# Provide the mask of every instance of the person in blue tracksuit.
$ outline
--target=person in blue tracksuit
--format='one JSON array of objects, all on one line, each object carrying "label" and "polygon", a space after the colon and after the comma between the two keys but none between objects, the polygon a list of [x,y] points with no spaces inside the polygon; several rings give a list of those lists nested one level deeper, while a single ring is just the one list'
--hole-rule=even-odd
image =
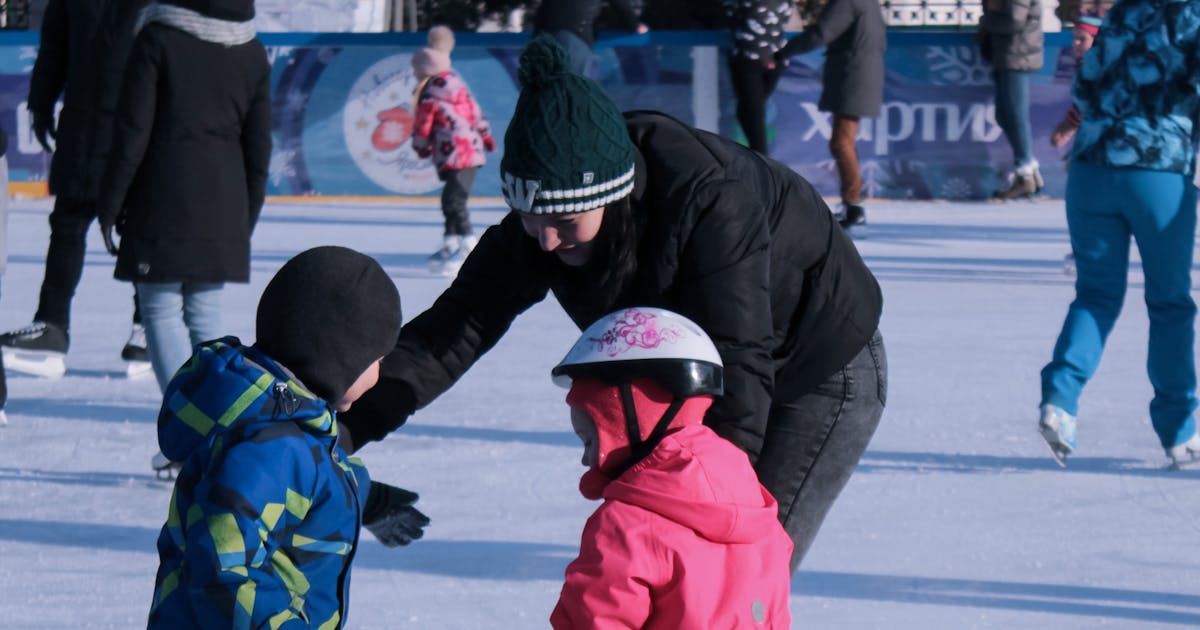
[{"label": "person in blue tracksuit", "polygon": [[1196,231],[1197,193],[1194,181],[1200,122],[1200,4],[1194,0],[1120,0],[1103,20],[1092,48],[1085,54],[1072,92],[1081,115],[1071,155],[1066,196],[1068,225],[1077,269],[1076,292],[1049,362],[1041,372],[1042,390],[1039,429],[1061,464],[1076,447],[1076,419],[1082,390],[1098,366],[1105,342],[1124,303],[1131,238],[1137,243],[1145,276],[1145,298],[1150,322],[1147,371],[1155,392],[1149,408],[1154,430],[1173,467],[1200,460],[1200,443],[1194,413],[1197,407],[1194,344],[1195,304],[1191,295],[1191,272]]},{"label": "person in blue tracksuit", "polygon": [[148,628],[342,628],[346,620],[351,568],[364,506],[381,484],[371,484],[365,468],[338,446],[337,412],[345,410],[378,380],[380,360],[393,347],[402,323],[398,289],[375,260],[348,248],[328,246],[303,251],[284,265],[264,290],[257,312],[257,342],[249,347],[232,336],[200,344],[190,361],[181,368],[167,386],[158,422],[159,440],[164,455],[183,464],[157,544],[160,560]]}]

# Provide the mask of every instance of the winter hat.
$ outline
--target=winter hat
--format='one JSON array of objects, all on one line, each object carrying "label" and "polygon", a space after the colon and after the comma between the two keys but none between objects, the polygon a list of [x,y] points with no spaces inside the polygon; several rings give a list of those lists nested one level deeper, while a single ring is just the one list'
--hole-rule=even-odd
[{"label": "winter hat", "polygon": [[448,54],[453,51],[455,44],[455,37],[453,32],[449,27],[438,25],[431,28],[427,36],[427,43],[428,47]]},{"label": "winter hat", "polygon": [[423,79],[451,70],[450,57],[448,53],[434,48],[425,47],[419,50],[412,56],[412,66],[417,79]]},{"label": "winter hat", "polygon": [[634,185],[634,151],[620,110],[596,82],[568,71],[567,53],[549,34],[543,34],[531,42],[521,54],[518,78],[522,88],[505,136],[505,152],[500,164],[503,194],[509,206],[519,211],[534,214],[579,213],[599,208],[629,195]]},{"label": "winter hat", "polygon": [[[566,398],[568,405],[587,413],[595,423],[598,435],[599,469],[601,473],[621,472],[632,452],[619,386],[609,384],[595,378],[576,378],[573,382]],[[630,385],[640,436],[643,440],[648,437],[674,400],[674,395],[649,377],[632,380]],[[668,431],[688,425],[702,423],[705,413],[713,401],[710,395],[685,398],[682,402],[682,406],[667,427]]]},{"label": "winter hat", "polygon": [[286,262],[264,289],[257,310],[256,347],[291,371],[311,392],[330,402],[339,399],[368,367],[395,347],[401,325],[401,306],[397,287],[374,258],[344,247],[323,246],[304,251]]},{"label": "winter hat", "polygon": [[240,22],[253,20],[255,16],[254,0],[158,0],[162,4],[167,4],[191,10],[204,16],[221,20]]},{"label": "winter hat", "polygon": [[1094,37],[1098,34],[1103,19],[1098,15],[1092,12],[1086,12],[1078,18],[1074,27],[1088,33]]}]

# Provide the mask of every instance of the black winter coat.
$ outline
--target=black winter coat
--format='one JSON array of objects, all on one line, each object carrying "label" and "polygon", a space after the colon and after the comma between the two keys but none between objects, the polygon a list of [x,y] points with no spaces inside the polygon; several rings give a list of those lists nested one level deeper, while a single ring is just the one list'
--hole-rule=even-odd
[{"label": "black winter coat", "polygon": [[93,97],[96,84],[98,59],[93,48],[93,38],[102,20],[106,3],[94,0],[49,0],[44,14],[38,54],[31,75],[27,102],[29,111],[51,116],[61,94],[64,106],[58,116],[49,179],[49,193],[80,200],[92,200],[97,192],[88,185],[95,180],[88,170],[94,167],[87,144],[92,134]]},{"label": "black winter coat", "polygon": [[246,282],[249,277],[250,238],[263,204],[271,150],[269,68],[264,47],[257,39],[234,47],[208,42],[164,24],[150,24],[143,29],[134,43],[125,72],[113,149],[97,205],[101,216],[115,217],[121,239],[115,277],[123,280],[157,282]]},{"label": "black winter coat", "polygon": [[397,348],[385,359],[380,384],[339,417],[357,443],[378,439],[404,422],[407,415],[445,391],[502,336],[516,316],[552,292],[580,330],[602,315],[622,307],[641,305],[672,309],[696,321],[710,335],[724,359],[726,392],[709,411],[705,422],[756,459],[761,448],[772,401],[785,402],[805,395],[859,353],[877,329],[883,300],[877,282],[814,188],[792,170],[724,138],[691,128],[657,111],[626,113],[627,128],[638,153],[636,186],[631,198],[634,212],[644,220],[633,284],[614,302],[598,303],[586,287],[570,286],[572,275],[552,271],[566,266],[525,233],[515,210],[486,231],[449,288],[427,310],[403,327]]},{"label": "black winter coat", "polygon": [[[544,0],[540,6],[534,21],[534,33],[565,31],[571,32],[578,36],[590,46],[594,45],[596,34],[594,24],[604,5],[604,0]],[[607,0],[617,15],[627,28],[634,29],[638,26],[639,13],[629,0]]]},{"label": "black winter coat", "polygon": [[884,55],[886,47],[886,29],[879,0],[830,0],[820,14],[816,23],[792,39],[785,47],[785,54],[797,54],[826,45],[825,62],[822,74],[822,91],[818,109],[848,116],[877,117],[881,111],[884,83]]}]

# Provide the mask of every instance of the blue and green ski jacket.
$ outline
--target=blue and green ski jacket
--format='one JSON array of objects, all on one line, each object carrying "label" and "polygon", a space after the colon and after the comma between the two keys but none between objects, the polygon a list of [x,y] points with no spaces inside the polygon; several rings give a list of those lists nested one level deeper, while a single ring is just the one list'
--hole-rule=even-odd
[{"label": "blue and green ski jacket", "polygon": [[158,422],[159,444],[166,458],[183,464],[157,544],[160,562],[148,627],[153,629],[226,628],[340,628],[346,619],[351,563],[361,524],[361,510],[370,482],[362,462],[351,460],[337,444],[337,423],[331,406],[313,394],[278,363],[232,336],[203,344],[167,386]]}]

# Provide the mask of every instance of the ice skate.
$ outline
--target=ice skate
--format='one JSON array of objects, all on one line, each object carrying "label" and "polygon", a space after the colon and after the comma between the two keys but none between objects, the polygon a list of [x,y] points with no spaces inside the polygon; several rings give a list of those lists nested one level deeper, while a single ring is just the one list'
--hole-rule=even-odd
[{"label": "ice skate", "polygon": [[1034,163],[1018,167],[1006,175],[1003,187],[994,193],[993,197],[1000,200],[1029,199],[1040,193],[1044,186],[1044,181],[1040,172],[1038,163]]},{"label": "ice skate", "polygon": [[1063,262],[1063,270],[1064,274],[1070,277],[1074,277],[1076,274],[1076,265],[1074,253],[1069,253],[1065,255]]},{"label": "ice skate", "polygon": [[151,466],[159,480],[167,481],[171,481],[175,479],[182,468],[182,463],[173,462],[168,459],[159,451],[152,457]]},{"label": "ice skate", "polygon": [[1169,468],[1175,470],[1200,466],[1200,433],[1185,442],[1170,448],[1166,449],[1166,454],[1169,460]]},{"label": "ice skate", "polygon": [[5,346],[3,350],[3,360],[6,369],[18,373],[46,378],[59,378],[65,374],[65,353],[49,351],[26,350]]},{"label": "ice skate", "polygon": [[446,260],[441,271],[442,275],[451,276],[456,276],[459,270],[474,247],[477,241],[475,237],[471,235],[466,235],[462,237],[461,245],[457,251]]},{"label": "ice skate", "polygon": [[867,222],[865,209],[860,204],[847,204],[843,203],[840,212],[834,214],[838,219],[838,223],[852,238],[859,239],[866,237],[866,228]]},{"label": "ice skate", "polygon": [[1076,418],[1058,406],[1050,404],[1044,404],[1041,408],[1041,413],[1039,423],[1039,431],[1047,443],[1057,464],[1065,468],[1067,457],[1076,449]]},{"label": "ice skate", "polygon": [[[444,245],[427,259],[428,270],[433,274],[442,275],[446,274],[446,269],[447,263],[462,247],[463,241],[463,237],[459,235],[446,235],[444,238]],[[458,271],[456,267],[449,275],[452,275]]]},{"label": "ice skate", "polygon": [[149,359],[144,328],[142,324],[133,324],[130,336],[121,353],[121,357],[126,363],[126,377],[131,378],[138,378],[152,373],[152,367]]},{"label": "ice skate", "polygon": [[4,410],[0,409],[0,427],[5,427],[8,423],[6,414]]}]

